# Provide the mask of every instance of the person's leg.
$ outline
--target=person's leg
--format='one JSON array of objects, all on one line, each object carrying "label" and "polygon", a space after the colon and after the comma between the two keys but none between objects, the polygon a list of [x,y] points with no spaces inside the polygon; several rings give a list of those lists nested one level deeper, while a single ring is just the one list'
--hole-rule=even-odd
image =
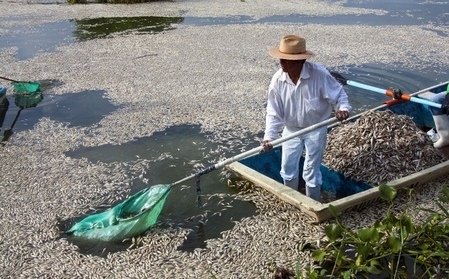
[{"label": "person's leg", "polygon": [[[280,175],[282,176],[285,185],[295,190],[298,190],[299,178],[299,160],[301,155],[303,151],[303,140],[298,137],[296,137],[287,141],[282,144],[282,158]],[[284,137],[296,131],[285,128],[282,134],[283,138]]]},{"label": "person's leg", "polygon": [[324,127],[311,132],[305,136],[305,158],[303,172],[303,177],[306,183],[306,192],[307,196],[315,200],[320,201],[321,199],[321,195],[322,175],[320,169],[321,164],[325,148],[327,135],[327,129],[328,128]]},{"label": "person's leg", "polygon": [[[430,109],[432,113],[435,125],[439,138],[434,144],[435,149],[436,148],[441,148],[449,145],[449,116],[445,114],[441,114],[440,109],[438,108],[430,107]],[[431,100],[432,101],[438,103],[442,103],[445,98],[447,92],[443,92],[445,93],[435,94]]]}]

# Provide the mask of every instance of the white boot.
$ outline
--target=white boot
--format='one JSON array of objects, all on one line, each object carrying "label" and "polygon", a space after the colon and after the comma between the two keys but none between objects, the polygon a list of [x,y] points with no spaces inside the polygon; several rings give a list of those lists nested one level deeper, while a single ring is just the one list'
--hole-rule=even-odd
[{"label": "white boot", "polygon": [[434,115],[433,117],[435,124],[436,129],[439,136],[439,139],[434,143],[434,147],[437,148],[441,148],[446,146],[449,145],[449,116],[444,114],[442,115]]},{"label": "white boot", "polygon": [[299,178],[296,178],[292,180],[285,180],[284,178],[284,185],[285,185],[295,190],[298,190],[299,180]]}]

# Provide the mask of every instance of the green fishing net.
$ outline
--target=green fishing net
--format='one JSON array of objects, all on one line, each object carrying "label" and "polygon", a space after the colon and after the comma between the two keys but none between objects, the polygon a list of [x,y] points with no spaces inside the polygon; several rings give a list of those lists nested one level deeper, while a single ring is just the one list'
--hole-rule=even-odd
[{"label": "green fishing net", "polygon": [[128,238],[140,235],[153,226],[156,222],[171,188],[171,184],[159,184],[151,187],[143,189],[117,205],[103,212],[90,215],[72,226],[66,233],[85,239],[107,241],[119,241]]},{"label": "green fishing net", "polygon": [[42,93],[38,91],[37,91],[33,93],[16,93],[15,96],[15,105],[21,109],[35,107],[41,100],[42,102],[43,97]]},{"label": "green fishing net", "polygon": [[40,84],[36,82],[13,82],[14,91],[17,93],[34,93],[40,91]]}]

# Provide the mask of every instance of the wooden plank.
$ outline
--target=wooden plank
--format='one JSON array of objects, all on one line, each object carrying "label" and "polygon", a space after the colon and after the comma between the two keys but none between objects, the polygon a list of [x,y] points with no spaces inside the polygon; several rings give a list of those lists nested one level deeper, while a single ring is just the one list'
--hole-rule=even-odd
[{"label": "wooden plank", "polygon": [[[314,222],[321,222],[333,217],[329,208],[330,205],[334,206],[341,212],[365,207],[374,202],[380,197],[380,192],[378,187],[374,187],[370,189],[324,204],[316,201],[252,169],[238,162],[235,162],[227,166],[228,169],[234,172],[258,186],[263,188],[276,196],[282,200],[291,204],[313,218]],[[449,160],[442,163],[407,176],[387,183],[386,184],[394,187],[397,189],[415,187],[449,174]]]},{"label": "wooden plank", "polygon": [[269,192],[276,196],[282,200],[300,209],[304,212],[309,215],[314,219],[319,219],[315,212],[322,210],[322,204],[280,183],[275,180],[268,177],[238,162],[235,162],[225,167],[228,169],[236,173],[245,179],[251,181],[256,185],[263,188]]},{"label": "wooden plank", "polygon": [[387,185],[393,186],[397,188],[403,188],[407,187],[408,188],[418,186],[443,176],[449,174],[449,160],[444,162],[443,162],[434,166],[412,174],[396,180],[387,183]]}]

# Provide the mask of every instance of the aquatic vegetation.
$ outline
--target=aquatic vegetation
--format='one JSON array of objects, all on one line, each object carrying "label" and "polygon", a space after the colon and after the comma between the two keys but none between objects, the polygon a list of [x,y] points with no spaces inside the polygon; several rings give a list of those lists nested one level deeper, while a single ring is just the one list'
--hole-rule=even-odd
[{"label": "aquatic vegetation", "polygon": [[75,26],[74,36],[81,41],[89,40],[99,38],[104,38],[112,36],[114,34],[119,34],[124,35],[133,33],[138,34],[159,33],[167,30],[174,29],[173,24],[177,24],[183,21],[183,17],[168,17],[147,16],[143,17],[113,17],[91,18],[74,20]]},{"label": "aquatic vegetation", "polygon": [[[382,198],[391,203],[383,219],[375,222],[372,226],[356,230],[352,230],[340,222],[338,218],[336,222],[327,226],[324,230],[328,240],[311,250],[314,263],[318,265],[310,268],[303,274],[296,273],[298,278],[375,278],[412,278],[447,278],[449,271],[449,212],[446,207],[449,202],[449,185],[443,188],[436,204],[440,210],[425,208],[418,208],[421,212],[429,214],[421,224],[414,224],[411,217],[407,212],[397,215],[392,210],[396,192],[394,188],[382,185]],[[312,245],[303,247],[314,247]]]}]

